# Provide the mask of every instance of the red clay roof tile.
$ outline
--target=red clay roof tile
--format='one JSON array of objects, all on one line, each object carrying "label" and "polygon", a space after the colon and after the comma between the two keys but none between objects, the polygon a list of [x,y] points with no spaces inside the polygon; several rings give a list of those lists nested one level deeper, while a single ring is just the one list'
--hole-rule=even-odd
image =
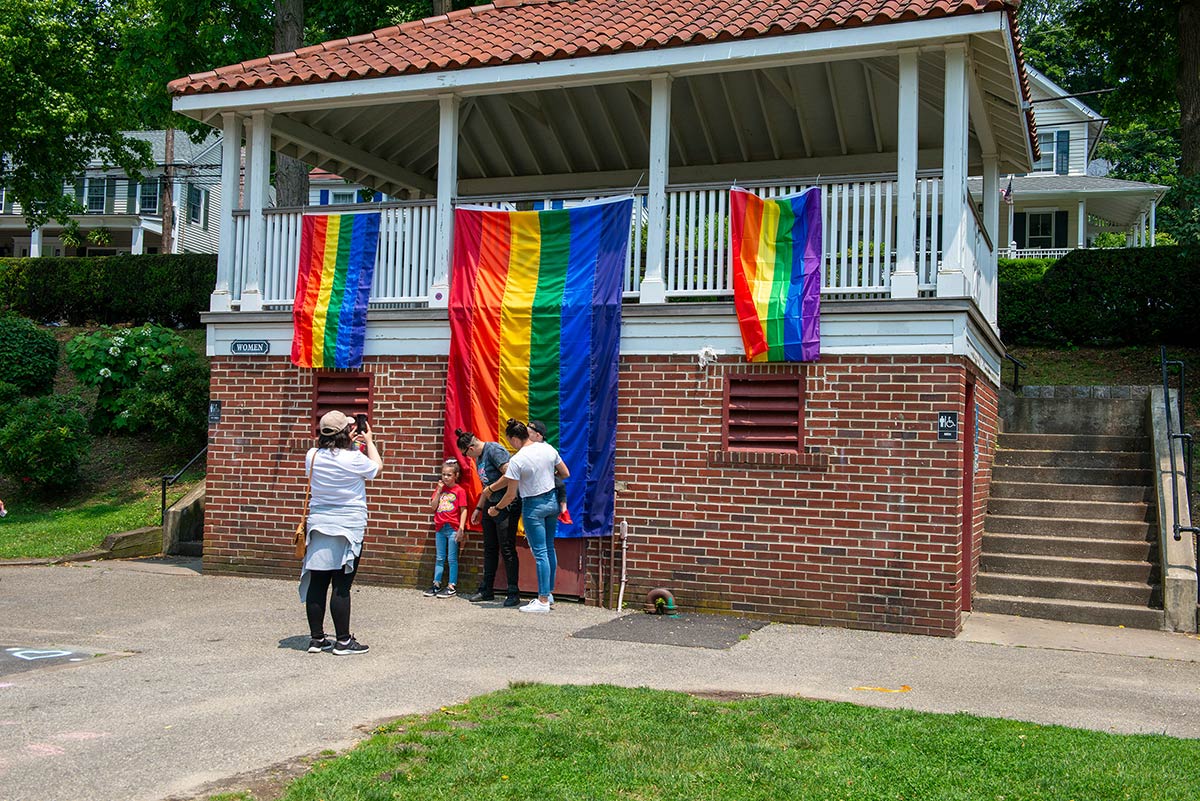
[{"label": "red clay roof tile", "polygon": [[479,6],[304,48],[181,78],[168,84],[171,94],[183,95],[223,91],[243,87],[280,86],[378,76],[443,71],[484,64],[514,64],[640,49],[649,49],[887,23],[920,18],[1008,10],[1011,21],[1016,0],[811,0],[807,4],[789,0],[737,0],[719,4],[713,0],[647,0],[635,4],[626,0],[497,0],[491,5]]}]

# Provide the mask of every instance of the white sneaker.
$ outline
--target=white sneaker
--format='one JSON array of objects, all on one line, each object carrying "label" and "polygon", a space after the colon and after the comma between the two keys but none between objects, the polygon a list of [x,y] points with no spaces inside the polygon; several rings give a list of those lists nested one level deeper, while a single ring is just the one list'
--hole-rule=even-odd
[{"label": "white sneaker", "polygon": [[550,610],[550,604],[541,602],[538,598],[534,598],[531,602],[526,605],[519,608],[519,612],[536,613],[548,613]]},{"label": "white sneaker", "polygon": [[551,593],[549,594],[548,595],[548,602],[549,606],[553,607],[555,605],[555,601],[554,597],[552,593]]}]

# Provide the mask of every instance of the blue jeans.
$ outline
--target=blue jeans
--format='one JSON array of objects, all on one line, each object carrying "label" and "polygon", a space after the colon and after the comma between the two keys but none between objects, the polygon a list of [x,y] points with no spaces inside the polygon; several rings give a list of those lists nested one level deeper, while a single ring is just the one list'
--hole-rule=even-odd
[{"label": "blue jeans", "polygon": [[434,579],[435,584],[441,585],[443,574],[443,562],[447,563],[449,570],[449,577],[448,584],[456,586],[458,575],[458,544],[455,538],[456,529],[448,524],[443,524],[436,532],[436,555]]},{"label": "blue jeans", "polygon": [[522,499],[522,515],[527,540],[535,560],[538,589],[538,596],[543,597],[553,592],[556,574],[557,563],[554,544],[559,506],[555,491],[551,490],[543,494]]}]

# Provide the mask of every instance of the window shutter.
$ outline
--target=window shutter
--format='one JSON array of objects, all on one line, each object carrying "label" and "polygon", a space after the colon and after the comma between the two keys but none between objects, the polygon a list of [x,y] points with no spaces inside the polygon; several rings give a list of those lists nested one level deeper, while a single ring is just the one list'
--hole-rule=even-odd
[{"label": "window shutter", "polygon": [[319,205],[325,206],[329,204],[329,190],[319,190]]},{"label": "window shutter", "polygon": [[1014,213],[1013,228],[1013,241],[1015,241],[1018,248],[1026,248],[1026,213],[1020,212]]},{"label": "window shutter", "polygon": [[1063,210],[1054,211],[1054,248],[1067,248],[1068,211]]},{"label": "window shutter", "polygon": [[129,214],[133,214],[137,213],[137,183],[131,179],[126,179],[126,202],[125,213]]},{"label": "window shutter", "polygon": [[110,214],[114,213],[115,207],[116,190],[117,178],[112,176],[105,178],[105,197],[104,210],[106,214]]},{"label": "window shutter", "polygon": [[82,206],[84,202],[85,184],[84,178],[81,176],[75,180],[75,197],[77,202]]},{"label": "window shutter", "polygon": [[1055,173],[1063,175],[1068,174],[1070,166],[1070,138],[1069,131],[1065,130],[1056,131],[1055,160]]},{"label": "window shutter", "polygon": [[377,203],[383,201],[383,192],[375,192],[373,196],[373,201]]},{"label": "window shutter", "polygon": [[208,230],[209,224],[211,192],[204,190],[203,195],[202,224],[202,230]]},{"label": "window shutter", "polygon": [[372,374],[365,372],[342,372],[317,372],[314,377],[313,412],[312,422],[314,433],[321,416],[331,410],[339,410],[349,415],[364,413],[370,417],[372,413],[373,387]]},{"label": "window shutter", "polygon": [[728,375],[725,384],[725,423],[723,433],[723,448],[728,451],[777,451],[798,453],[803,451],[803,424],[804,380],[803,372],[787,373]]}]

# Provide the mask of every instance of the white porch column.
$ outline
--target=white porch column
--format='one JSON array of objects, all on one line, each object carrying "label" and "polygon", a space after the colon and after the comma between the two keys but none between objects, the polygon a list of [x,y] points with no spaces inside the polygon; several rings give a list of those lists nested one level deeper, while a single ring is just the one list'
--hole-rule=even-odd
[{"label": "white porch column", "polygon": [[144,253],[144,230],[139,221],[131,229],[131,255],[140,255]]},{"label": "white porch column", "polygon": [[666,75],[658,75],[651,79],[652,97],[650,127],[648,195],[647,199],[648,227],[646,270],[640,285],[639,303],[664,303],[666,299],[666,287],[664,282],[666,250],[666,230],[667,222],[665,188],[668,181],[671,89],[672,79]]},{"label": "white porch column", "polygon": [[210,311],[228,311],[231,307],[230,283],[235,259],[235,237],[233,213],[238,204],[241,157],[242,121],[236,114],[225,112],[222,116],[223,128],[221,173],[221,202],[216,285],[210,299]]},{"label": "white porch column", "polygon": [[899,62],[898,142],[897,177],[897,232],[896,237],[897,259],[891,285],[892,298],[916,298],[918,294],[918,278],[916,272],[916,182],[918,143],[918,52],[915,48],[900,51]]},{"label": "white porch column", "polygon": [[995,325],[997,318],[997,284],[999,240],[999,189],[998,156],[994,153],[983,155],[983,180],[982,184],[984,229],[992,245],[986,264],[980,265],[984,290],[981,294],[982,310],[987,320]]},{"label": "white porch column", "polygon": [[1137,227],[1137,247],[1146,247],[1146,215],[1144,212],[1139,215]]},{"label": "white porch column", "polygon": [[253,111],[250,136],[251,150],[247,162],[248,256],[240,308],[244,311],[256,311],[262,308],[262,284],[265,271],[266,247],[266,224],[264,215],[270,180],[270,156],[272,115],[265,110]]},{"label": "white porch column", "polygon": [[[1005,203],[1008,207],[1008,228],[1007,230],[1008,238],[1009,258],[1013,257],[1013,253],[1019,246],[1015,239],[1015,205],[1010,199]],[[1013,179],[1010,173],[1009,182]]]},{"label": "white porch column", "polygon": [[1156,247],[1156,201],[1152,200],[1151,203],[1149,213],[1149,247]]},{"label": "white porch column", "polygon": [[460,98],[452,95],[439,96],[439,136],[436,211],[435,268],[428,303],[430,307],[448,308],[449,283],[453,244],[453,222],[454,204],[457,194],[457,176],[460,111]]},{"label": "white porch column", "polygon": [[40,228],[33,228],[30,233],[30,238],[29,257],[40,257],[42,248],[42,233]]},{"label": "white porch column", "polygon": [[945,52],[945,82],[944,95],[942,241],[942,257],[937,276],[937,297],[962,297],[967,295],[966,277],[963,272],[964,251],[967,238],[967,211],[965,203],[967,161],[967,144],[968,110],[965,44],[955,43],[947,46]]},{"label": "white porch column", "polygon": [[1078,216],[1077,231],[1077,247],[1081,249],[1086,248],[1087,244],[1086,234],[1087,228],[1087,222],[1086,199],[1082,198],[1078,202],[1078,208],[1077,212]]}]

